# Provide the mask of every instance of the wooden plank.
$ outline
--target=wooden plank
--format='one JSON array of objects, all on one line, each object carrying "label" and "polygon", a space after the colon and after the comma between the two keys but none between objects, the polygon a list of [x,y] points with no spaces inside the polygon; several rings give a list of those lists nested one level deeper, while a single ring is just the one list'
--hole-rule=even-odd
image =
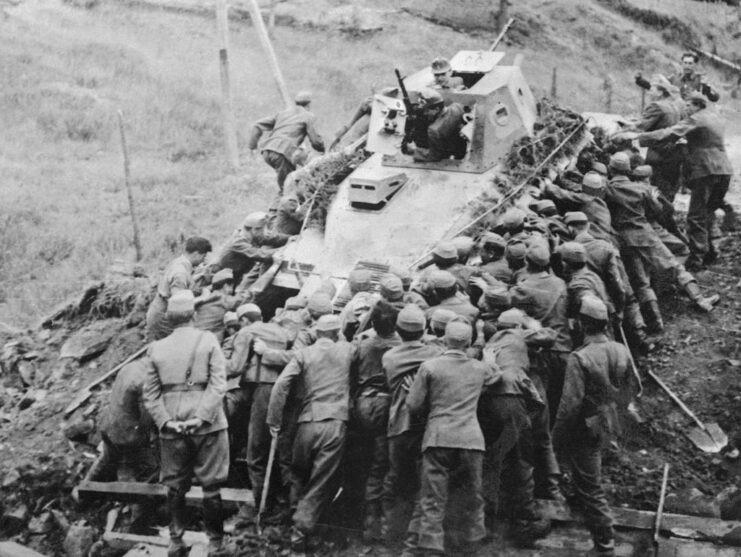
[{"label": "wooden plank", "polygon": [[[741,528],[741,522],[731,521],[726,521],[716,518],[702,517],[664,513],[662,519],[662,533],[675,529],[693,530],[706,537],[722,539],[736,529]],[[650,511],[643,511],[619,507],[611,508],[616,526],[626,528],[644,530],[652,530],[654,526],[655,513]],[[572,512],[566,504],[548,500],[537,500],[538,506],[545,516],[555,521],[584,523],[583,517]],[[738,545],[729,539],[723,541],[729,544]]]},{"label": "wooden plank", "polygon": [[45,557],[45,556],[31,549],[11,541],[0,542],[0,557]]},{"label": "wooden plank", "polygon": [[[167,487],[160,484],[152,484],[140,482],[104,482],[82,481],[77,488],[81,501],[100,497],[129,502],[134,502],[152,498],[164,500],[167,495]],[[254,505],[254,499],[251,491],[246,489],[226,488],[221,488],[220,492],[224,506],[228,508],[233,508],[240,504]],[[193,486],[186,495],[186,503],[192,506],[199,506],[203,498],[202,488],[198,486]]]},{"label": "wooden plank", "polygon": [[[140,535],[111,531],[106,531],[103,535],[102,539],[112,548],[123,551],[127,551],[141,544],[157,547],[167,548],[169,544],[169,536],[165,533],[158,536],[150,536]],[[208,546],[208,537],[204,532],[186,531],[183,537],[184,542],[186,546],[191,547],[197,545]]]}]

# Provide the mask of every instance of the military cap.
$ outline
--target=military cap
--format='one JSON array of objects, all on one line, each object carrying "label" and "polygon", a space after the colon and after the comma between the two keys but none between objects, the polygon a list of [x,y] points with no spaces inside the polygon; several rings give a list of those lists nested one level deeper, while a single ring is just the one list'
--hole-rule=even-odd
[{"label": "military cap", "polygon": [[497,319],[497,324],[504,326],[524,326],[527,322],[527,316],[521,309],[512,308],[501,313]]},{"label": "military cap", "polygon": [[490,307],[495,308],[508,307],[511,305],[507,286],[503,283],[499,283],[491,286],[484,291],[484,297],[486,302]]},{"label": "military cap", "polygon": [[614,170],[620,172],[629,172],[631,169],[630,159],[629,155],[624,152],[615,152],[610,158],[609,163],[609,167]]},{"label": "military cap", "polygon": [[233,271],[231,268],[225,268],[220,270],[214,274],[211,281],[212,285],[217,285],[225,282],[229,282],[234,280]]},{"label": "military cap", "polygon": [[430,320],[432,326],[442,327],[446,325],[458,315],[451,310],[440,308],[433,310]]},{"label": "military cap", "polygon": [[397,276],[401,280],[402,284],[405,289],[410,286],[412,281],[412,277],[410,272],[408,268],[402,265],[392,265],[389,270],[389,272]]},{"label": "military cap", "polygon": [[598,161],[594,161],[591,166],[591,170],[603,176],[607,176],[607,167],[602,163]]},{"label": "military cap", "polygon": [[223,319],[223,323],[225,327],[237,325],[239,321],[236,312],[229,311],[225,313]]},{"label": "military cap", "polygon": [[409,332],[418,332],[424,330],[426,322],[425,313],[415,304],[407,304],[399,313],[397,316],[396,325],[401,330]]},{"label": "military cap", "polygon": [[566,213],[563,220],[567,225],[572,224],[586,223],[589,222],[586,214],[580,211],[572,211]]},{"label": "military cap", "polygon": [[474,244],[474,239],[468,236],[458,236],[453,238],[452,242],[456,248],[458,257],[468,257],[472,251]]},{"label": "military cap", "polygon": [[504,238],[500,235],[492,232],[486,232],[481,238],[481,243],[482,247],[491,246],[496,246],[502,248],[502,249],[506,247],[506,242]]},{"label": "military cap", "polygon": [[399,87],[397,86],[388,86],[390,87],[385,87],[381,90],[380,95],[390,97],[395,97],[397,96],[399,91]]},{"label": "military cap", "polygon": [[299,295],[292,297],[288,298],[283,306],[287,310],[296,310],[301,309],[306,307],[308,302],[307,298],[304,296],[299,294]]},{"label": "military cap", "polygon": [[606,321],[608,318],[608,313],[607,308],[603,301],[594,296],[588,295],[582,298],[579,313],[597,320]]},{"label": "military cap", "polygon": [[557,214],[557,209],[555,203],[549,199],[539,200],[533,202],[529,206],[533,211],[541,215],[546,216],[551,216]]},{"label": "military cap", "polygon": [[507,255],[511,258],[520,260],[526,257],[527,250],[527,246],[522,242],[512,242],[507,245]]},{"label": "military cap", "polygon": [[470,343],[472,336],[472,327],[468,323],[463,321],[451,320],[446,326],[444,336],[445,342],[450,341],[455,344],[459,344],[467,342]]},{"label": "military cap", "polygon": [[544,266],[548,264],[550,260],[550,250],[546,241],[537,239],[530,242],[526,252],[526,258],[533,263],[539,266]]},{"label": "military cap", "polygon": [[508,229],[513,229],[523,225],[526,216],[525,212],[518,208],[512,207],[506,211],[503,215],[501,219],[501,225]]},{"label": "military cap", "polygon": [[179,290],[170,297],[167,304],[167,312],[177,312],[182,313],[195,310],[195,297],[192,291],[188,290]]},{"label": "military cap", "polygon": [[295,104],[303,106],[310,104],[312,100],[312,96],[311,92],[305,90],[297,93],[294,99]]},{"label": "military cap", "polygon": [[702,93],[697,91],[693,91],[688,94],[686,100],[691,103],[700,105],[706,109],[708,100]]},{"label": "military cap", "polygon": [[525,219],[524,229],[528,231],[534,231],[544,235],[548,234],[548,229],[547,225],[543,219],[535,214],[531,214]]},{"label": "military cap", "polygon": [[434,288],[448,288],[452,287],[456,284],[456,280],[455,276],[451,273],[447,271],[441,270],[436,270],[431,273],[430,280]]},{"label": "military cap", "polygon": [[239,306],[236,311],[237,317],[240,319],[246,316],[261,316],[262,314],[260,307],[253,303],[247,303]]},{"label": "military cap", "polygon": [[446,73],[452,69],[450,64],[448,60],[442,57],[438,57],[433,60],[431,64],[431,69],[434,74],[439,74]]},{"label": "military cap", "polygon": [[653,174],[653,170],[651,165],[640,165],[633,169],[632,173],[633,177],[642,179],[651,177]]},{"label": "military cap", "polygon": [[425,89],[419,92],[419,97],[422,102],[423,106],[433,106],[443,104],[444,100],[442,96],[438,91],[431,89]]},{"label": "military cap", "polygon": [[357,292],[370,290],[372,285],[371,278],[371,273],[366,269],[355,269],[348,274],[348,282],[351,290]]},{"label": "military cap", "polygon": [[243,223],[243,228],[259,228],[264,227],[267,221],[267,216],[265,212],[253,212],[248,215],[245,219]]},{"label": "military cap", "polygon": [[434,248],[432,252],[433,254],[441,259],[448,260],[457,260],[458,256],[458,251],[455,244],[451,241],[444,240],[438,243]]},{"label": "military cap", "polygon": [[603,178],[595,172],[589,172],[584,176],[583,185],[583,190],[587,193],[593,195],[603,190],[605,186]]},{"label": "military cap", "polygon": [[566,242],[559,247],[559,251],[563,260],[570,263],[586,263],[586,250],[582,243],[574,242]]},{"label": "military cap", "polygon": [[387,274],[380,280],[380,295],[390,301],[397,301],[403,298],[404,292],[402,281],[399,277],[393,274]]},{"label": "military cap", "polygon": [[316,326],[316,330],[324,332],[335,331],[339,330],[341,327],[341,322],[340,317],[334,314],[325,314],[320,317],[317,321]]},{"label": "military cap", "polygon": [[332,299],[337,294],[337,289],[333,282],[329,279],[323,280],[315,292],[315,294],[321,292],[326,294]]},{"label": "military cap", "polygon": [[307,310],[314,315],[322,315],[332,313],[333,309],[331,297],[325,292],[316,292],[308,299]]}]

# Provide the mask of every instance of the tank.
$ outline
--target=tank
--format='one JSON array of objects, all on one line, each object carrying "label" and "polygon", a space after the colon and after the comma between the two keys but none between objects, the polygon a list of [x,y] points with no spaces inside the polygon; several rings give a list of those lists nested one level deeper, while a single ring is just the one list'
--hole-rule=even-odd
[{"label": "tank", "polygon": [[[504,53],[485,51],[460,51],[451,60],[453,74],[462,78],[466,88],[460,91],[440,90],[446,104],[456,101],[465,107],[468,123],[461,132],[468,138],[466,155],[460,160],[448,159],[435,162],[416,162],[401,150],[408,115],[402,99],[375,95],[373,99],[366,148],[372,154],[342,181],[327,213],[324,230],[308,227],[286,245],[280,254],[282,261],[272,280],[272,286],[310,294],[322,280],[330,279],[337,286],[336,307],[341,308],[347,300],[346,278],[354,268],[370,268],[375,279],[386,272],[390,265],[401,265],[413,269],[439,241],[453,237],[474,218],[475,201],[485,194],[494,201],[499,194],[493,185],[503,159],[517,140],[532,135],[537,113],[536,101],[518,65],[501,65]],[[416,102],[421,91],[431,87],[435,80],[428,67],[404,78],[404,82],[411,101]]]}]

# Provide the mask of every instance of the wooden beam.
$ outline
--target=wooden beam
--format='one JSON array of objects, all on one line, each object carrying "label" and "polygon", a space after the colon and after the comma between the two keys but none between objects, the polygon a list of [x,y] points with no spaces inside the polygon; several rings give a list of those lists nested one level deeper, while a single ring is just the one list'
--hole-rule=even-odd
[{"label": "wooden beam", "polygon": [[[123,551],[127,551],[140,544],[166,548],[169,544],[169,537],[165,535],[153,536],[140,535],[111,531],[106,531],[101,538],[112,548]],[[203,532],[186,531],[183,537],[184,544],[189,547],[200,544],[204,546],[208,545],[208,536]],[[26,556],[16,556],[20,557]]]},{"label": "wooden beam", "polygon": [[[82,481],[77,488],[81,502],[99,497],[129,502],[134,502],[153,498],[165,501],[167,494],[167,487],[160,484],[152,484],[140,482],[104,482]],[[226,488],[221,488],[220,492],[224,506],[233,508],[241,504],[254,504],[254,499],[251,491],[246,489]],[[198,486],[193,486],[186,495],[186,503],[192,506],[199,506],[203,498],[202,488]]]},{"label": "wooden beam", "polygon": [[0,557],[45,557],[45,556],[31,549],[11,541],[0,542]]}]

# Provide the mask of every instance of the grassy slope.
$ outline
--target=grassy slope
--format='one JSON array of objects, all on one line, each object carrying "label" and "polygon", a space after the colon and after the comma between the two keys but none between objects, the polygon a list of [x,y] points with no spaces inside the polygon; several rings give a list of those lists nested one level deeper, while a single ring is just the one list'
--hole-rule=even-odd
[{"label": "grassy slope", "polygon": [[[0,166],[0,321],[27,326],[90,279],[101,277],[114,259],[133,259],[115,111],[124,111],[146,265],[153,269],[167,260],[185,236],[197,233],[218,241],[250,210],[263,208],[275,190],[272,169],[245,151],[245,135],[251,122],[281,105],[252,27],[235,23],[232,27],[232,71],[243,166],[237,175],[225,173],[221,150],[218,71],[213,20],[162,12],[130,9],[109,2],[87,12],[54,1],[27,0],[0,19],[3,48],[0,54]],[[679,50],[665,45],[656,35],[599,6],[570,0],[527,0],[511,8],[521,21],[507,53],[525,53],[524,71],[537,95],[549,91],[552,68],[559,67],[559,99],[580,110],[603,110],[602,84],[609,73],[615,81],[614,110],[625,112],[636,110],[640,97],[630,79],[635,68],[666,68]],[[291,91],[312,88],[321,131],[329,136],[350,115],[359,99],[392,81],[394,66],[407,73],[427,63],[432,56],[488,46],[493,34],[468,35],[400,13],[387,16],[387,25],[379,35],[352,39],[335,31],[321,32],[283,27],[275,29],[275,47]]]}]

